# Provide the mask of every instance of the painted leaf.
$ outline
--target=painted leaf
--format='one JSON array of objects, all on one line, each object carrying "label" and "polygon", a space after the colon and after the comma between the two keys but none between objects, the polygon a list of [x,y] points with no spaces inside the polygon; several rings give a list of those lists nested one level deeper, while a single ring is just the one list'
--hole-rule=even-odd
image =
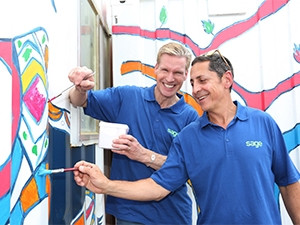
[{"label": "painted leaf", "polygon": [[37,156],[38,152],[37,151],[37,145],[34,145],[32,148],[32,153]]},{"label": "painted leaf", "polygon": [[202,21],[202,25],[204,29],[204,31],[208,34],[213,34],[214,26],[214,25],[209,19],[208,21],[202,20],[201,23]]},{"label": "painted leaf", "polygon": [[166,23],[167,17],[167,11],[165,7],[166,6],[163,6],[160,12],[160,21],[162,24],[162,25]]},{"label": "painted leaf", "polygon": [[300,44],[297,46],[295,43],[294,46],[294,54],[293,55],[295,60],[299,63],[300,63]]}]

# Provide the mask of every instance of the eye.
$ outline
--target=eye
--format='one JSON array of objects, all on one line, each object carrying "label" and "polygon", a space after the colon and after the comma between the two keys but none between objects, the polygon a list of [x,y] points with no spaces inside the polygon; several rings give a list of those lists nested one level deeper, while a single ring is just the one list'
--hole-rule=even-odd
[{"label": "eye", "polygon": [[180,76],[184,75],[183,74],[183,72],[175,72],[175,75]]}]

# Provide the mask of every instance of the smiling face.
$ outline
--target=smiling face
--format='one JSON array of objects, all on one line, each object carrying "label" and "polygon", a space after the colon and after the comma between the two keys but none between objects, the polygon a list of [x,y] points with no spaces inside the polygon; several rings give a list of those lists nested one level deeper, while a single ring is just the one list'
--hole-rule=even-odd
[{"label": "smiling face", "polygon": [[193,65],[190,72],[191,84],[193,88],[192,92],[193,96],[197,102],[201,107],[203,111],[211,112],[218,111],[223,108],[225,104],[230,98],[230,87],[233,81],[232,79],[232,75],[230,71],[225,72],[221,78],[217,74],[216,72],[209,70],[209,61],[205,61],[203,62],[198,62]]},{"label": "smiling face", "polygon": [[163,54],[160,59],[160,63],[155,65],[155,72],[157,76],[157,85],[155,91],[155,96],[158,102],[173,100],[176,98],[176,94],[180,89],[183,83],[187,77],[186,62],[186,58],[182,57],[174,56],[166,54]]}]

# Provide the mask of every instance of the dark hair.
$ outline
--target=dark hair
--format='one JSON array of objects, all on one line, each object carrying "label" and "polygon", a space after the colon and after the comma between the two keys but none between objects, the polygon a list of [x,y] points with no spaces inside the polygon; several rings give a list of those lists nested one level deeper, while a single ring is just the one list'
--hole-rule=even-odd
[{"label": "dark hair", "polygon": [[[210,55],[201,55],[197,57],[193,60],[191,64],[192,66],[197,63],[209,61],[209,70],[217,73],[217,75],[221,78],[226,71],[230,70],[232,74],[233,78],[234,77],[234,73],[232,65],[230,61],[224,56],[220,55],[221,54],[216,52]],[[232,87],[231,85],[230,90],[231,92]]]}]

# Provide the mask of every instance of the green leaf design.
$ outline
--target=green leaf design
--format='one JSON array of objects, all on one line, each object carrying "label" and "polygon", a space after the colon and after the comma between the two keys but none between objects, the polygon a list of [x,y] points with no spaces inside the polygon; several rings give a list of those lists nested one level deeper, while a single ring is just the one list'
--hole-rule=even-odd
[{"label": "green leaf design", "polygon": [[26,140],[27,140],[27,134],[24,130],[23,132],[23,139]]},{"label": "green leaf design", "polygon": [[19,39],[17,43],[18,47],[19,49],[22,45],[22,43]]},{"label": "green leaf design", "polygon": [[46,41],[46,38],[44,34],[43,36],[42,41],[43,45]]},{"label": "green leaf design", "polygon": [[208,34],[212,34],[213,36],[214,24],[209,20],[205,21],[205,20],[200,21],[202,22],[202,27],[203,25],[204,31]]},{"label": "green leaf design", "polygon": [[165,7],[166,6],[163,6],[160,12],[160,21],[162,24],[162,25],[166,23],[167,19],[167,11]]},{"label": "green leaf design", "polygon": [[44,145],[45,148],[47,148],[48,144],[48,139],[46,139]]},{"label": "green leaf design", "polygon": [[25,61],[26,63],[30,57],[32,50],[33,49],[27,48],[26,47],[25,53],[24,51],[23,57]]},{"label": "green leaf design", "polygon": [[37,146],[35,144],[32,148],[32,153],[37,156]]}]

